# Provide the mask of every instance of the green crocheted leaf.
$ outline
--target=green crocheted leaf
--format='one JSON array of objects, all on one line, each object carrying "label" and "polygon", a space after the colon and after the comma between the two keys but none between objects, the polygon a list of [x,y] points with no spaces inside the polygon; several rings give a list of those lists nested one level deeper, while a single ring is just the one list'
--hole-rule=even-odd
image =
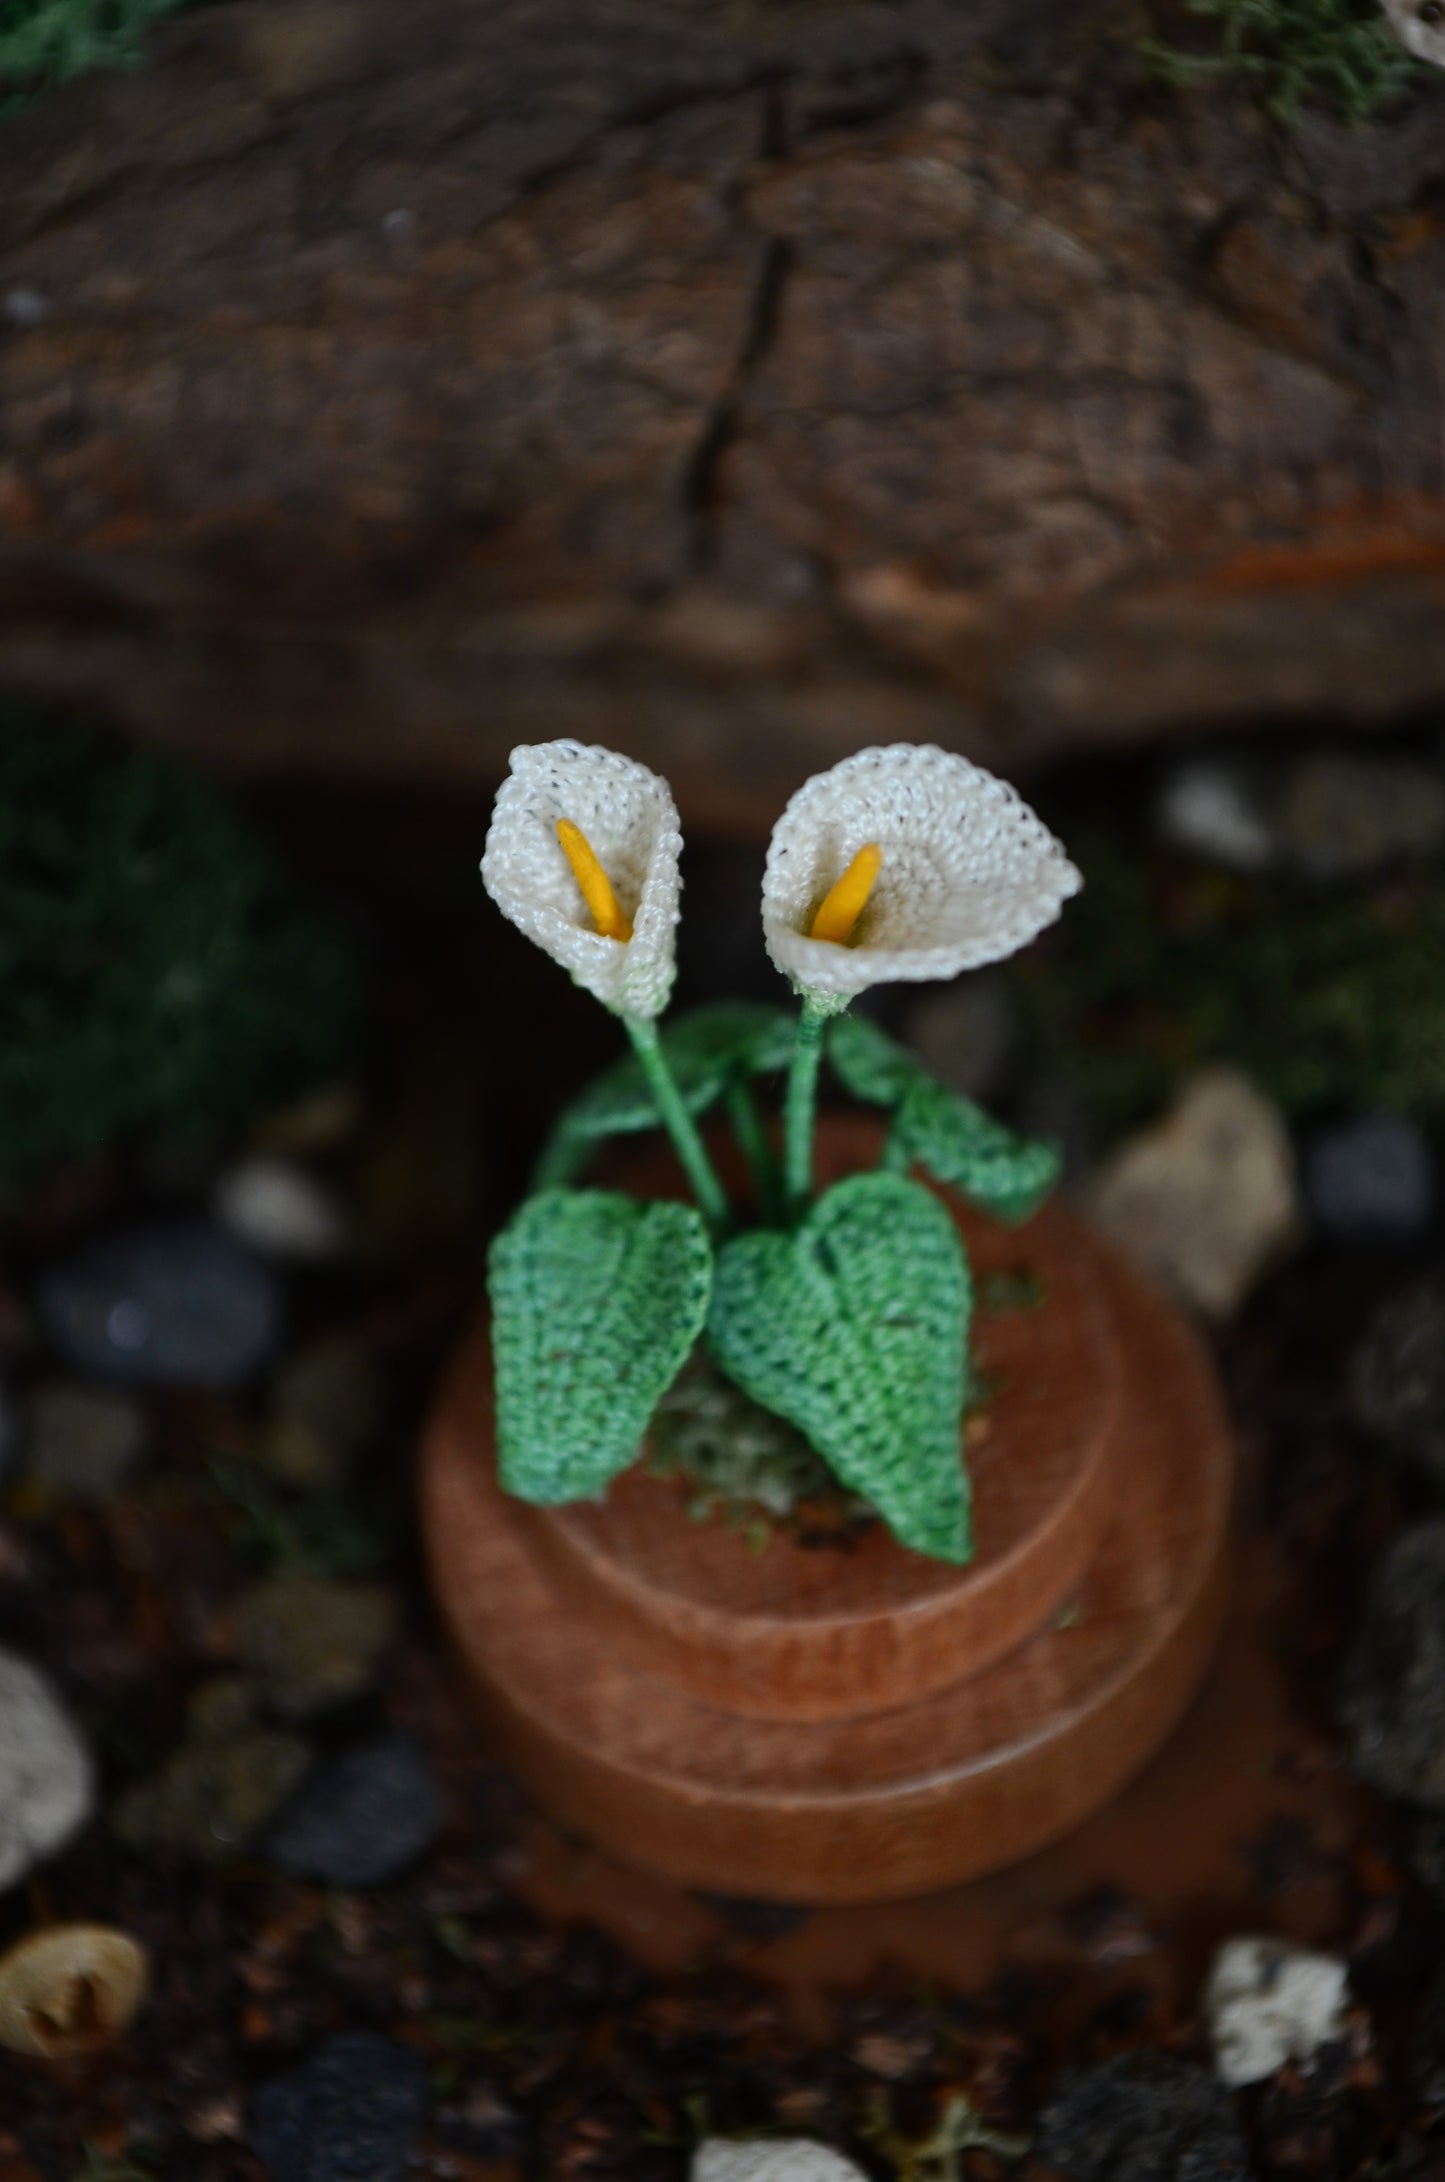
[{"label": "green crocheted leaf", "polygon": [[920,1164],[938,1180],[956,1187],[965,1197],[1006,1221],[1021,1221],[1032,1214],[1057,1182],[1061,1161],[1053,1144],[1017,1135],[969,1100],[924,1077],[909,1089],[894,1119],[889,1140],[889,1160],[894,1167]]},{"label": "green crocheted leaf", "polygon": [[709,1300],[713,1251],[700,1213],[678,1202],[643,1203],[617,1193],[554,1190],[530,1197],[493,1243],[489,1267],[500,1472],[504,1488],[523,1499],[550,1506],[597,1493],[636,1457],[656,1404],[678,1374],[703,1327]]},{"label": "green crocheted leaf", "polygon": [[829,1026],[827,1048],[828,1059],[848,1092],[869,1103],[896,1107],[915,1084],[932,1080],[915,1056],[866,1017],[850,1013],[839,1017]]},{"label": "green crocheted leaf", "polygon": [[[788,1065],[796,1032],[796,1017],[791,1011],[762,1004],[724,1003],[692,1010],[661,1031],[662,1048],[688,1110],[696,1116],[715,1103],[733,1078],[781,1071]],[[655,1097],[634,1054],[629,1054],[595,1081],[559,1118],[536,1170],[533,1187],[540,1189],[568,1184],[579,1174],[596,1142],[611,1136],[640,1132],[660,1125]]]},{"label": "green crocheted leaf", "polygon": [[795,1425],[847,1486],[869,1500],[905,1545],[960,1564],[969,1558],[968,1488],[960,1452],[972,1283],[957,1231],[946,1209],[923,1186],[897,1174],[868,1173],[847,1178],[821,1197],[795,1232],[753,1231],[727,1242],[719,1253],[707,1329],[707,1342],[718,1365],[753,1399]]}]

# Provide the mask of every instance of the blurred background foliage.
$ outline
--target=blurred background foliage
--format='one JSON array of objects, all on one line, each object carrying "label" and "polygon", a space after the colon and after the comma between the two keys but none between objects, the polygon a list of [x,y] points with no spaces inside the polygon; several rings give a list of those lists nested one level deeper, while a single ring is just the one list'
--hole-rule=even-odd
[{"label": "blurred background foliage", "polygon": [[323,1081],[345,1067],[355,1048],[361,1018],[360,977],[345,940],[305,902],[259,840],[214,790],[160,755],[118,746],[92,731],[14,710],[0,715],[0,1175],[12,1181],[96,1149],[134,1127],[223,1125]]},{"label": "blurred background foliage", "polygon": [[155,22],[185,4],[185,0],[0,0],[0,104],[15,103],[95,69],[133,66],[143,57],[146,35]]},{"label": "blurred background foliage", "polygon": [[1236,78],[1274,118],[1291,127],[1313,105],[1357,124],[1407,95],[1429,72],[1401,46],[1376,0],[1184,0],[1185,12],[1201,24],[1201,40],[1181,45],[1162,39],[1147,40],[1141,50],[1167,80],[1181,87],[1216,77]]},{"label": "blurred background foliage", "polygon": [[1283,875],[1247,876],[1209,868],[1096,820],[1066,836],[1087,883],[1058,928],[1015,972],[1034,1038],[1061,1073],[1074,1081],[1107,1134],[1144,1120],[1167,1101],[1183,1072],[1219,1059],[1242,1067],[1296,1119],[1374,1106],[1435,1124],[1445,1117],[1445,874],[1435,865],[1390,875],[1367,887],[1336,891]]}]

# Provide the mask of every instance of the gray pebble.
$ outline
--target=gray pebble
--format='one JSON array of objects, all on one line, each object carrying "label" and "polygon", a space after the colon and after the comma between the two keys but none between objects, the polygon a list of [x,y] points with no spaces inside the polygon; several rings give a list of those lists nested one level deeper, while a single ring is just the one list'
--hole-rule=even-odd
[{"label": "gray pebble", "polygon": [[261,1369],[276,1348],[282,1322],[282,1290],[276,1277],[252,1255],[205,1222],[170,1219],[132,1227],[89,1244],[43,1274],[36,1293],[41,1316],[53,1344],[72,1366],[86,1373],[117,1381],[229,1388],[246,1383]]},{"label": "gray pebble", "polygon": [[1419,1238],[1430,1226],[1436,1208],[1438,1173],[1433,1149],[1418,1128],[1401,1116],[1377,1113],[1318,1130],[1306,1144],[1301,1168],[1307,1213],[1319,1232],[1344,1241],[1410,1242]]},{"label": "gray pebble", "polygon": [[1423,1468],[1438,1486],[1445,1488],[1445,1281],[1427,1277],[1387,1297],[1368,1322],[1349,1364],[1350,1395],[1356,1417],[1391,1453]]},{"label": "gray pebble", "polygon": [[1038,2160],[1078,2182],[1207,2182],[1247,2182],[1248,2166],[1230,2094],[1207,2073],[1174,2057],[1154,2051],[1129,2052],[1095,2066],[1065,2071],[1040,2117],[1033,2148]]},{"label": "gray pebble", "polygon": [[402,2182],[426,2119],[428,2101],[426,2073],[419,2055],[394,2039],[363,2032],[348,2032],[326,2039],[301,2067],[264,2085],[251,2100],[248,2144],[278,2182]]},{"label": "gray pebble", "polygon": [[1340,1713],[1350,1734],[1355,1768],[1368,1782],[1390,1794],[1445,1810],[1445,1521],[1416,1524],[1398,1538],[1373,1574],[1357,1636],[1346,1664]]},{"label": "gray pebble", "polygon": [[384,1884],[408,1868],[431,1846],[440,1829],[443,1814],[440,1794],[425,1755],[411,1737],[402,1733],[391,1733],[354,1747],[316,1770],[272,1831],[266,1852],[274,1863],[291,1874],[341,1888],[363,1888]]}]

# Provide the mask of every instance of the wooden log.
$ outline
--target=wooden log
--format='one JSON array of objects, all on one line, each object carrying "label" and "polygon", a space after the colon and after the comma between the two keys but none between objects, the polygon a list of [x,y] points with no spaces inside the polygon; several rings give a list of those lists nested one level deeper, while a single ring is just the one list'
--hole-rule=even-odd
[{"label": "wooden log", "polygon": [[803,771],[869,739],[935,738],[1017,771],[1050,751],[1174,730],[1318,714],[1369,724],[1437,700],[1445,686],[1445,470],[1437,372],[1445,341],[1445,237],[1432,206],[1445,166],[1445,87],[1354,133],[1318,118],[1282,136],[1232,87],[1182,94],[1148,77],[1135,48],[1150,19],[1136,0],[917,0],[801,11],[653,0],[238,0],[171,24],[144,72],[83,83],[0,125],[0,687],[81,701],[224,764],[494,779],[515,739],[577,731],[665,763],[691,812],[756,827]]}]

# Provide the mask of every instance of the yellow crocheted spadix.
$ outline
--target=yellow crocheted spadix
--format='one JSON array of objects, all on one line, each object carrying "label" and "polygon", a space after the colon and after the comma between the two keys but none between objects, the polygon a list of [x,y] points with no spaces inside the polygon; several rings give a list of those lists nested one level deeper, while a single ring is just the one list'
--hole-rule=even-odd
[{"label": "yellow crocheted spadix", "polygon": [[582,830],[567,818],[556,821],[558,838],[600,936],[623,942],[630,941],[633,935],[632,923],[621,908],[606,872]]},{"label": "yellow crocheted spadix", "polygon": [[834,884],[814,914],[808,936],[814,939],[841,945],[847,943],[873,891],[882,863],[881,847],[874,842],[859,849],[842,875]]}]

